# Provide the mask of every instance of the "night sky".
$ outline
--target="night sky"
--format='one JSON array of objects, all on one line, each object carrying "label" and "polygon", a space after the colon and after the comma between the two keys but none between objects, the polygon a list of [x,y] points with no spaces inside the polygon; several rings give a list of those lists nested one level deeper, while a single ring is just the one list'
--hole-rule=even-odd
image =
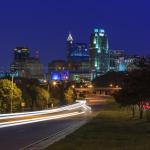
[{"label": "night sky", "polygon": [[12,49],[17,46],[24,46],[29,47],[32,52],[32,55],[34,55],[35,50],[40,50],[40,55],[42,63],[46,65],[50,61],[54,59],[64,59],[66,55],[66,51],[65,50],[66,46],[65,44],[67,35],[70,30],[76,42],[84,42],[88,43],[90,34],[93,28],[96,27],[104,28],[106,30],[109,40],[109,44],[111,49],[123,49],[127,52],[133,54],[150,54],[150,0],[1,0],[0,5],[0,67],[6,69],[12,61]]}]

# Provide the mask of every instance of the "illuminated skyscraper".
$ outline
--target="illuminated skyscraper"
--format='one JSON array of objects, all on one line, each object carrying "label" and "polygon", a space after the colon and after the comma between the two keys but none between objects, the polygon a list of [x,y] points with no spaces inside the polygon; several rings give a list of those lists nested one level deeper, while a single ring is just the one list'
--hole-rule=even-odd
[{"label": "illuminated skyscraper", "polygon": [[14,60],[24,60],[28,58],[29,58],[30,53],[29,55],[29,49],[24,47],[16,47],[14,50]]},{"label": "illuminated skyscraper", "polygon": [[108,71],[109,71],[109,51],[108,40],[107,36],[105,32],[105,30],[101,29],[95,28],[93,32],[90,37],[90,49],[89,47],[90,54],[90,58],[91,74],[92,75],[91,78],[93,79],[98,76],[104,74]]},{"label": "illuminated skyscraper", "polygon": [[25,64],[27,63],[25,63],[28,58],[30,57],[29,50],[28,48],[22,47],[17,47],[13,49],[14,56],[13,61],[13,63],[11,65],[11,70],[12,72],[21,71],[25,69]]},{"label": "illuminated skyscraper", "polygon": [[43,78],[44,70],[43,66],[40,62],[39,55],[39,53],[37,58],[37,54],[36,52],[36,57],[31,57],[29,51],[29,49],[24,47],[17,47],[13,50],[14,56],[14,58],[12,63],[10,67],[11,72],[13,72],[14,74],[14,72],[19,74],[19,76],[24,77],[32,78],[36,78],[40,79]]},{"label": "illuminated skyscraper", "polygon": [[67,60],[70,61],[77,62],[85,60],[85,61],[89,61],[89,54],[88,50],[87,45],[86,43],[74,43],[73,37],[72,36],[70,32],[67,39]]},{"label": "illuminated skyscraper", "polygon": [[89,75],[90,77],[89,70],[89,52],[87,46],[87,44],[85,43],[78,43],[74,42],[74,40],[70,32],[67,39],[67,57],[68,69],[70,72],[71,80],[76,80],[76,76],[79,80],[85,79],[84,78],[88,79],[90,78]]}]

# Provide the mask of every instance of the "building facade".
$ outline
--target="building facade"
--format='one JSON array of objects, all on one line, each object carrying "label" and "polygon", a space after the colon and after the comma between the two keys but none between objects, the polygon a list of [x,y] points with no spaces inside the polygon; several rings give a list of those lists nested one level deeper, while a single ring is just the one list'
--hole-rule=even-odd
[{"label": "building facade", "polygon": [[16,47],[14,50],[14,60],[24,60],[28,59],[30,55],[29,50],[28,48],[24,47]]},{"label": "building facade", "polygon": [[126,71],[130,71],[134,70],[139,69],[139,64],[141,61],[143,57],[136,55],[129,55],[131,56],[126,56],[125,61]]},{"label": "building facade", "polygon": [[126,66],[125,59],[126,58],[124,50],[109,50],[110,60],[110,71],[117,71],[115,72],[120,71],[125,71],[126,70]]},{"label": "building facade", "polygon": [[139,69],[139,64],[142,59],[142,58],[146,58],[141,56],[135,55],[129,55],[125,54],[125,51],[123,50],[111,50],[109,51],[110,53],[110,71],[116,71],[114,72],[123,71],[131,71],[137,69]]},{"label": "building facade", "polygon": [[64,60],[55,60],[51,62],[48,64],[48,80],[55,80],[62,81],[69,80],[69,74],[67,62]]},{"label": "building facade", "polygon": [[78,62],[79,61],[89,61],[89,54],[88,50],[87,45],[86,43],[74,43],[73,37],[72,36],[70,32],[67,39],[67,60],[70,61]]},{"label": "building facade", "polygon": [[44,68],[43,64],[40,63],[40,59],[36,57],[30,57],[30,53],[28,48],[22,47],[17,47],[13,50],[14,56],[14,58],[12,63],[10,67],[10,71],[12,72],[16,72],[21,76],[19,77],[35,78],[39,79],[44,78]]},{"label": "building facade", "polygon": [[90,72],[89,67],[90,69],[89,62],[89,53],[88,48],[86,43],[75,43],[71,34],[70,32],[67,39],[67,61],[68,69],[70,73],[70,80],[80,81],[79,82],[82,80],[90,80]]},{"label": "building facade", "polygon": [[101,29],[95,28],[90,37],[90,45],[89,49],[90,55],[90,63],[91,75],[91,79],[97,78],[96,77],[104,74],[109,71],[109,63],[110,65],[109,58],[109,51],[108,40],[105,30]]}]

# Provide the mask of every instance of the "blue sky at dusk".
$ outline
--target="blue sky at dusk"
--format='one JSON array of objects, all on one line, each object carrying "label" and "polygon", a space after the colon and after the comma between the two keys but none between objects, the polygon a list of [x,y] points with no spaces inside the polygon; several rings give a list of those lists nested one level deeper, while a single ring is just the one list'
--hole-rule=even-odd
[{"label": "blue sky at dusk", "polygon": [[40,55],[42,63],[46,65],[50,61],[54,59],[64,59],[66,55],[66,46],[65,44],[67,35],[70,30],[76,42],[84,42],[88,43],[90,34],[94,27],[104,28],[106,30],[109,40],[109,44],[111,49],[124,49],[127,53],[144,54],[150,54],[150,8],[150,0],[4,0],[0,2],[0,53],[1,51],[0,60],[0,67],[7,68],[12,61],[12,49],[17,46],[24,46],[29,47],[33,55],[36,49],[40,50]]}]

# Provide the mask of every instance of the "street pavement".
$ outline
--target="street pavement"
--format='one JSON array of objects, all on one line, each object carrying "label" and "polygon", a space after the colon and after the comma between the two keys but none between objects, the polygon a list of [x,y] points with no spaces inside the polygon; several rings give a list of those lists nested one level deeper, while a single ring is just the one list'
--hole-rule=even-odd
[{"label": "street pavement", "polygon": [[[78,124],[81,120],[82,122],[82,117],[73,117],[71,118],[62,119],[56,120],[48,121],[37,123],[30,124],[18,126],[11,127],[0,129],[0,150],[18,150],[39,140],[54,134],[66,128],[75,124]],[[84,117],[83,118],[84,120]]]},{"label": "street pavement", "polygon": [[[91,116],[91,114],[80,114],[82,115],[72,117],[68,117],[66,118],[53,120],[40,122],[33,123],[24,125],[9,127],[0,129],[0,150],[22,150],[24,149],[33,143],[35,143],[40,140],[45,138],[48,137],[55,135],[60,132],[64,130],[79,124],[82,124],[83,121],[89,119]],[[91,105],[92,109],[92,113],[96,112],[98,110],[102,107],[103,107],[104,101],[99,99],[101,98],[99,97],[95,97],[97,98],[91,97],[89,97],[88,100],[89,105]],[[96,98],[97,100],[99,102],[96,102]]]}]

